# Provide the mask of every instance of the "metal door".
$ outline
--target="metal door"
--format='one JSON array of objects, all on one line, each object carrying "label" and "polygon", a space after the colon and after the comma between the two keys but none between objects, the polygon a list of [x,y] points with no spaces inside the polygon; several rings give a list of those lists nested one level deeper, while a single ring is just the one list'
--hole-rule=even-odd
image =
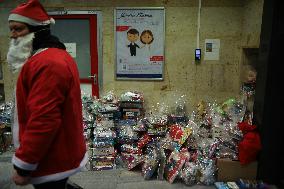
[{"label": "metal door", "polygon": [[86,13],[86,11],[81,12],[79,11],[75,11],[76,14],[72,14],[72,11],[66,12],[59,11],[55,14],[51,12],[49,13],[55,20],[55,25],[51,25],[51,33],[58,37],[65,45],[68,51],[75,60],[78,66],[79,74],[80,75],[81,89],[84,93],[89,93],[95,96],[99,97],[98,58],[98,35],[97,33],[98,29],[97,14],[78,14],[79,13]]}]

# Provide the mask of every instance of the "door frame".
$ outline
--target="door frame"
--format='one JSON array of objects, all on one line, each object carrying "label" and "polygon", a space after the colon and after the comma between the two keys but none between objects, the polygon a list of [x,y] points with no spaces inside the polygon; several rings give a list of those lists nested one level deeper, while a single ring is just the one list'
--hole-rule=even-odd
[{"label": "door frame", "polygon": [[[94,49],[90,51],[91,57],[91,75],[93,75],[96,71],[97,73],[97,84],[98,90],[94,90],[94,81],[92,84],[92,94],[93,96],[97,96],[99,99],[99,94],[101,94],[103,83],[103,73],[102,52],[102,12],[100,11],[88,10],[61,10],[59,11],[48,11],[48,14],[56,19],[77,19],[75,18],[89,19],[90,21],[90,33],[94,33],[96,35],[96,39],[94,36],[90,35],[90,49]],[[90,79],[81,79],[80,77],[80,82],[84,84],[85,83],[90,83]],[[95,62],[97,58],[97,66],[93,63]],[[96,21],[95,19],[92,15],[96,15]],[[94,30],[95,26],[94,24],[96,24],[96,31]],[[97,51],[94,50],[96,49]]]}]

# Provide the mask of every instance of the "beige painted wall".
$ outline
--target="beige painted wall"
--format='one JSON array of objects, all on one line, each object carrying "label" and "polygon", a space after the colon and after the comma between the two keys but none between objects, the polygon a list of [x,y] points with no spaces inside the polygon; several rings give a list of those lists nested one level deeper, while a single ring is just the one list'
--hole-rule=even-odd
[{"label": "beige painted wall", "polygon": [[[122,0],[118,1],[112,0],[107,1],[103,0],[92,1],[88,0],[81,1],[77,0],[42,0],[42,2],[49,11],[61,9],[74,10],[102,10],[103,21],[103,93],[112,90],[117,94],[130,90],[137,90],[143,92],[145,96],[146,104],[148,107],[158,102],[166,102],[170,105],[174,103],[177,96],[182,95],[186,95],[189,109],[200,100],[216,100],[220,102],[229,97],[238,97],[239,94],[243,47],[258,47],[261,25],[263,0],[202,0],[200,35],[200,46],[203,51],[205,39],[220,39],[220,61],[204,61],[203,58],[200,64],[194,64],[194,50],[196,47],[198,4],[198,0],[130,0],[132,1]],[[164,81],[116,81],[114,77],[115,68],[114,63],[114,28],[113,16],[115,7],[165,7],[166,17],[165,74]],[[0,45],[1,61],[4,72],[5,94],[7,100],[12,99],[12,93],[16,79],[9,71],[5,62],[5,56],[8,46],[8,38],[7,19],[9,10],[14,7],[18,3],[6,1],[0,4]]]}]

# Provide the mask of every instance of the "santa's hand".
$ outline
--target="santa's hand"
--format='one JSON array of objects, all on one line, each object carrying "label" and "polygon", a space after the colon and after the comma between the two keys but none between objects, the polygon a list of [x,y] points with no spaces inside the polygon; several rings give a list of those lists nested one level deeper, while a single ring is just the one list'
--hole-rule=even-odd
[{"label": "santa's hand", "polygon": [[29,184],[30,178],[29,176],[21,176],[15,171],[12,177],[12,179],[15,183],[17,185],[25,185]]}]

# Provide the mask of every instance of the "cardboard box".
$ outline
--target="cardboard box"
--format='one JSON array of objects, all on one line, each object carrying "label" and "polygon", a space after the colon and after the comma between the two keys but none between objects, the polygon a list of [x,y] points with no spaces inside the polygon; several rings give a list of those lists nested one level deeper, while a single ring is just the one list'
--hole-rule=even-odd
[{"label": "cardboard box", "polygon": [[233,161],[229,159],[217,159],[217,180],[226,182],[229,181],[238,181],[236,180],[240,178],[245,179],[256,179],[257,171],[257,162],[253,162],[249,164],[245,165],[241,165],[239,161]]},{"label": "cardboard box", "polygon": [[139,117],[143,115],[142,109],[134,108],[122,108],[122,115],[123,119],[134,119]]}]

